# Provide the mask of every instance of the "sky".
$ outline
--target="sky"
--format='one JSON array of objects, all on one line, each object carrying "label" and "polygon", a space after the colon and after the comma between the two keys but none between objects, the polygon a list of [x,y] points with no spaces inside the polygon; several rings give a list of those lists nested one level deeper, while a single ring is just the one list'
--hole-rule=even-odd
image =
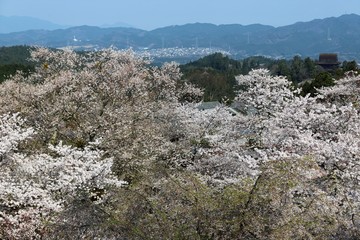
[{"label": "sky", "polygon": [[246,25],[258,23],[277,27],[291,24],[301,21],[309,21],[315,19],[330,17],[336,17],[346,14],[356,13],[360,15],[360,4],[359,0],[242,0],[0,0],[0,15],[5,16],[28,16],[50,21],[57,24],[69,26],[89,25],[98,26],[120,22],[128,24],[134,27],[146,30],[152,30],[156,28],[174,25],[179,25],[198,22],[202,23],[225,24],[239,24]]}]

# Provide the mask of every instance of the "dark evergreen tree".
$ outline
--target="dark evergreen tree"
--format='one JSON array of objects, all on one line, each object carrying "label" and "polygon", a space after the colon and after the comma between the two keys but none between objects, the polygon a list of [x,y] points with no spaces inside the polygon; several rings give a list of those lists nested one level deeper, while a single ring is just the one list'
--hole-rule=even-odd
[{"label": "dark evergreen tree", "polygon": [[358,70],[357,63],[357,62],[353,60],[354,61],[344,61],[342,64],[342,68],[344,72],[352,71],[356,71]]},{"label": "dark evergreen tree", "polygon": [[320,72],[311,83],[309,82],[305,82],[302,87],[302,95],[304,96],[308,94],[312,95],[310,96],[314,96],[318,93],[316,89],[323,87],[333,86],[335,84],[333,76],[328,72]]}]

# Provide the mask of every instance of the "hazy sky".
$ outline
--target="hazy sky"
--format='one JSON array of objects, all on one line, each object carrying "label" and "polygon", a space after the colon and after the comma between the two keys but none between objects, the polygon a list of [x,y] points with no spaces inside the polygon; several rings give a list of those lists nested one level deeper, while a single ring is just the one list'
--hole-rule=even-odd
[{"label": "hazy sky", "polygon": [[173,0],[54,0],[0,0],[0,15],[7,16],[29,16],[51,21],[52,22],[63,25],[95,25],[112,24],[118,22],[123,22],[142,29],[149,30],[164,26],[198,22],[220,24],[236,23],[246,25],[256,23],[278,26],[288,25],[300,21],[307,21],[319,18],[323,18],[353,13],[360,14],[360,0]]}]

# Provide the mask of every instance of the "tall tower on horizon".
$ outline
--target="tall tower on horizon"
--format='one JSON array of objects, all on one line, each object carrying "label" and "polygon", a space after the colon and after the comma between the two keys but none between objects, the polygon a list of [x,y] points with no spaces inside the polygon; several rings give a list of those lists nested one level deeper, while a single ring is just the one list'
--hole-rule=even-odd
[{"label": "tall tower on horizon", "polygon": [[327,36],[327,40],[330,41],[332,40],[330,33],[330,28],[328,28]]}]

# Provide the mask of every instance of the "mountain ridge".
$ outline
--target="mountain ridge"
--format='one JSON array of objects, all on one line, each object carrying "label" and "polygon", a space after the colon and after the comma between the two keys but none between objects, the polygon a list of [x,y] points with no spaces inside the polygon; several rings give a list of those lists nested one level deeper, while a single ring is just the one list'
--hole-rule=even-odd
[{"label": "mountain ridge", "polygon": [[7,33],[20,32],[30,30],[54,30],[64,28],[68,28],[69,26],[62,25],[58,24],[48,21],[32,17],[24,16],[1,16],[0,14],[0,33]]},{"label": "mountain ridge", "polygon": [[322,52],[331,52],[340,53],[345,58],[360,58],[360,16],[355,14],[348,14],[337,17],[332,17],[321,19],[316,19],[306,22],[298,22],[287,26],[275,27],[267,25],[257,24],[246,25],[234,24],[188,23],[190,24],[167,26],[149,31],[130,27],[121,27],[105,28],[89,26],[79,26],[54,30],[35,30],[4,34],[0,34],[0,46],[27,45],[37,45],[58,48],[69,46],[92,49],[104,48],[112,46],[122,49],[131,47],[135,50],[144,49],[189,48],[213,48],[225,50],[239,57],[244,57],[256,55],[284,58],[300,55],[313,57]]}]

